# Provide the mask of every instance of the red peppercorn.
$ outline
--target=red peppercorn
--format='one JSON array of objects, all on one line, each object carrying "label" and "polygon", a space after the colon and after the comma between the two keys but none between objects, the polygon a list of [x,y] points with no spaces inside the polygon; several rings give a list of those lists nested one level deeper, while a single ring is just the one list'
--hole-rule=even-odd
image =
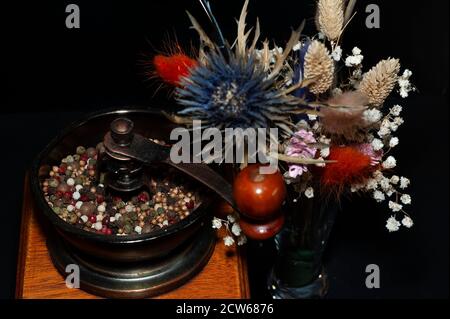
[{"label": "red peppercorn", "polygon": [[102,218],[102,223],[104,226],[108,226],[110,222],[110,218],[109,215],[105,215],[103,219]]},{"label": "red peppercorn", "polygon": [[64,198],[68,200],[72,199],[72,192],[68,191],[64,193]]},{"label": "red peppercorn", "polygon": [[96,222],[96,216],[95,215],[91,215],[89,218],[89,222],[94,223]]},{"label": "red peppercorn", "polygon": [[97,203],[100,204],[105,200],[103,195],[97,195],[96,198]]},{"label": "red peppercorn", "polygon": [[66,170],[66,167],[65,166],[61,166],[60,168],[59,166],[58,173],[61,174],[65,174]]},{"label": "red peppercorn", "polygon": [[85,202],[89,200],[88,196],[84,194],[80,196],[79,200],[83,202]]},{"label": "red peppercorn", "polygon": [[85,153],[80,156],[80,160],[87,162],[88,158],[89,158],[87,154]]},{"label": "red peppercorn", "polygon": [[149,194],[143,193],[142,193],[138,195],[138,200],[142,202],[147,202],[149,198],[148,195]]},{"label": "red peppercorn", "polygon": [[286,195],[286,186],[282,174],[278,171],[271,174],[260,174],[260,168],[263,165],[255,164],[253,165],[249,165],[238,174],[234,182],[233,191],[234,198],[241,213],[252,219],[264,220],[275,214],[281,207]]},{"label": "red peppercorn", "polygon": [[194,201],[190,200],[190,201],[186,203],[186,207],[189,209],[193,209],[194,207]]},{"label": "red peppercorn", "polygon": [[56,197],[59,198],[63,197],[64,193],[60,191],[56,191],[55,194]]},{"label": "red peppercorn", "polygon": [[106,234],[107,233],[107,229],[109,229],[105,226],[104,225],[101,231],[101,233]]},{"label": "red peppercorn", "polygon": [[106,231],[106,235],[111,235],[112,234],[112,230],[109,228],[107,228]]}]

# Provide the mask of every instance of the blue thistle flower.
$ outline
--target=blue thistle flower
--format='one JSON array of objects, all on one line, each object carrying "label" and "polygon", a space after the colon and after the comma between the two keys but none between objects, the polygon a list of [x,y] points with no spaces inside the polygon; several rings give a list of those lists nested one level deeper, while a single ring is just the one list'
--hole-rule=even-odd
[{"label": "blue thistle flower", "polygon": [[226,59],[219,51],[211,51],[206,56],[204,62],[192,70],[190,76],[183,79],[181,87],[177,88],[176,93],[177,102],[186,109],[179,111],[179,115],[191,117],[198,120],[202,120],[207,127],[228,128],[240,128],[277,127],[281,129],[281,133],[291,133],[290,128],[292,124],[289,113],[297,104],[294,98],[284,95],[277,87],[276,79],[268,79],[267,73],[252,54],[248,57],[232,54]]}]

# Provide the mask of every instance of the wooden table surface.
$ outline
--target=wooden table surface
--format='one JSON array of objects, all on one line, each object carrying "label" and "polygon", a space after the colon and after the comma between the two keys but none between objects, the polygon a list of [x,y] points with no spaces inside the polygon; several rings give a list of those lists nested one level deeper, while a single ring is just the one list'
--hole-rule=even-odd
[{"label": "wooden table surface", "polygon": [[[49,299],[93,299],[98,297],[85,292],[79,289],[70,289],[66,287],[64,278],[55,268],[52,263],[45,242],[45,236],[42,226],[37,217],[37,212],[34,205],[27,177],[25,181],[19,253],[16,288],[16,298],[23,298],[30,299],[34,298]],[[226,248],[221,241],[218,241],[213,254],[208,264],[199,274],[184,285],[170,292],[156,297],[166,299],[172,298],[177,299],[239,298],[250,298],[246,264],[243,252],[234,248]]]}]

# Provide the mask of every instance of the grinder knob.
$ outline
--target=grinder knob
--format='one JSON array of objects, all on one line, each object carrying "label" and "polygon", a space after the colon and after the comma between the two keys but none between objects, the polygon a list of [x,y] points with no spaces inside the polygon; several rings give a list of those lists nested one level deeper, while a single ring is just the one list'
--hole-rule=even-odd
[{"label": "grinder knob", "polygon": [[126,118],[117,118],[111,123],[110,128],[111,136],[115,143],[121,146],[129,146],[133,139],[134,134],[133,131],[134,127],[134,123],[130,119]]}]

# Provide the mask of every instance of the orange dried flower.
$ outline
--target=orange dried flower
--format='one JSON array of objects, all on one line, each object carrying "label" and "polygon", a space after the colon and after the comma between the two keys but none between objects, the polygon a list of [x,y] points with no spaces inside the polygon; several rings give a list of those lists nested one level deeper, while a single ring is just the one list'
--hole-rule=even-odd
[{"label": "orange dried flower", "polygon": [[354,147],[348,146],[344,147],[332,147],[330,150],[330,155],[326,160],[335,161],[337,162],[327,164],[323,169],[321,179],[322,186],[337,188],[338,190],[342,190],[344,186],[353,184],[354,183],[359,183],[369,177],[374,167],[371,164],[371,157],[363,153]]},{"label": "orange dried flower", "polygon": [[191,58],[186,55],[181,53],[177,53],[169,56],[161,55],[156,55],[153,59],[153,63],[155,70],[156,74],[166,83],[175,86],[180,86],[181,79],[189,75],[192,68],[197,66],[197,61]]}]

